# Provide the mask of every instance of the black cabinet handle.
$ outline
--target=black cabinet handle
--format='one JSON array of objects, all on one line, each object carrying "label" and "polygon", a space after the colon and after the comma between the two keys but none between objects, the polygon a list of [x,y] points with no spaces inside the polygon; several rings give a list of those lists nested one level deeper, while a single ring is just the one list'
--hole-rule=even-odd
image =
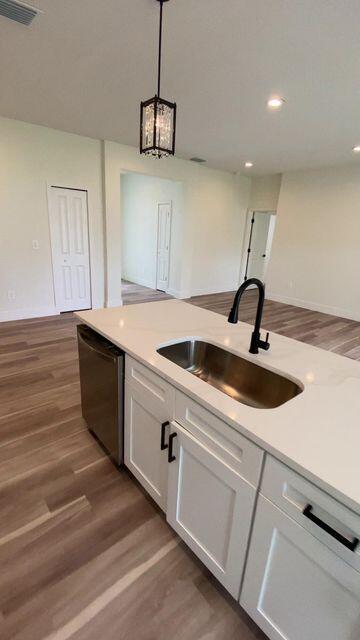
[{"label": "black cabinet handle", "polygon": [[355,551],[359,543],[359,539],[355,537],[353,540],[349,540],[337,531],[324,522],[313,513],[313,508],[311,504],[307,504],[303,511],[303,515],[314,523],[351,551]]},{"label": "black cabinet handle", "polygon": [[176,458],[173,454],[173,439],[177,437],[177,433],[171,433],[169,437],[168,457],[168,462],[170,463],[176,460]]},{"label": "black cabinet handle", "polygon": [[168,448],[168,444],[165,443],[165,433],[166,427],[171,423],[168,421],[166,421],[162,423],[161,428],[161,442],[160,446],[161,450],[164,450]]}]

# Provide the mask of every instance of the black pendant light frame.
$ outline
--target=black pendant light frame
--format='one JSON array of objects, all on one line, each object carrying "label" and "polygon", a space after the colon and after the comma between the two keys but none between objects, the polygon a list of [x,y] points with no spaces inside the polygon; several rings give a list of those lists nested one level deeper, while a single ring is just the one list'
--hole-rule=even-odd
[{"label": "black pendant light frame", "polygon": [[[162,41],[163,3],[169,0],[157,0],[160,4],[159,44],[158,49],[158,73],[157,92],[153,98],[141,102],[140,113],[140,153],[143,154],[153,155],[159,158],[165,156],[175,154],[176,115],[176,103],[173,103],[160,97],[161,79],[161,65]],[[163,106],[172,112],[172,128],[171,145],[167,148],[161,146],[157,144],[158,134],[157,118],[161,111]],[[144,143],[145,112],[147,107],[153,105],[153,124],[152,143],[145,146]]]}]

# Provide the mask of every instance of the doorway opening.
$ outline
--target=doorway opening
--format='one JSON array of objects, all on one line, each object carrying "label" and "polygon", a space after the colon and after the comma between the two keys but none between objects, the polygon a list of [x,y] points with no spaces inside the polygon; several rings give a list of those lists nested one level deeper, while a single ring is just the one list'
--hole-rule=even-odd
[{"label": "doorway opening", "polygon": [[52,259],[55,306],[60,313],[64,312],[88,309],[92,307],[91,294],[89,235],[88,212],[87,191],[55,186],[51,186],[48,190],[48,204]]},{"label": "doorway opening", "polygon": [[257,278],[263,282],[266,282],[266,274],[270,258],[276,222],[276,213],[272,211],[250,211],[248,215],[245,238],[245,253],[243,261],[243,281],[252,278]]},{"label": "doorway opening", "polygon": [[120,192],[121,196],[122,285],[123,293],[130,290],[128,286],[132,284],[151,290],[147,293],[150,297],[152,291],[172,294],[178,275],[179,266],[178,261],[178,253],[181,234],[183,206],[183,186],[180,182],[128,172],[121,174]]}]

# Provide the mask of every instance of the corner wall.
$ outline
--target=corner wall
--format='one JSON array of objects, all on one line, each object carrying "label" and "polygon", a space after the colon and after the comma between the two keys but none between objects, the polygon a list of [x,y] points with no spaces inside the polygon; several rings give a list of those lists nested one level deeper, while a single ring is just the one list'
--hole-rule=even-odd
[{"label": "corner wall", "polygon": [[246,177],[212,171],[201,171],[196,186],[192,191],[191,207],[193,222],[193,236],[194,240],[191,285],[191,295],[201,295],[235,290],[239,287],[244,234],[250,190],[250,180]]},{"label": "corner wall", "polygon": [[[101,143],[98,141],[10,119],[0,118],[0,208],[1,222],[0,245],[0,321],[48,315],[57,313],[54,297],[47,197],[47,185],[88,189],[92,300],[94,307],[102,307],[104,300],[102,183],[101,168]],[[8,291],[15,291],[15,299],[8,299]],[[33,249],[32,243],[36,239],[40,248]]]},{"label": "corner wall", "polygon": [[315,170],[284,173],[282,180],[277,216],[277,224],[268,273],[268,284],[267,297],[279,301],[360,321],[360,167],[352,165]]},{"label": "corner wall", "polygon": [[251,211],[276,211],[277,209],[282,177],[281,174],[276,174],[272,175],[256,177],[252,178],[249,207]]},{"label": "corner wall", "polygon": [[[120,176],[122,172],[130,172],[167,179],[181,183],[183,198],[183,223],[175,229],[178,257],[173,271],[170,293],[176,297],[186,298],[199,293],[210,293],[238,287],[243,233],[250,189],[250,179],[196,165],[192,162],[175,158],[160,161],[139,155],[138,149],[112,142],[104,142],[18,121],[0,117],[0,321],[43,316],[57,313],[54,294],[47,196],[47,187],[53,185],[88,190],[92,307],[121,305],[121,193]],[[8,292],[15,291],[15,299],[9,299]],[[33,249],[33,240],[38,241],[39,249]]]}]

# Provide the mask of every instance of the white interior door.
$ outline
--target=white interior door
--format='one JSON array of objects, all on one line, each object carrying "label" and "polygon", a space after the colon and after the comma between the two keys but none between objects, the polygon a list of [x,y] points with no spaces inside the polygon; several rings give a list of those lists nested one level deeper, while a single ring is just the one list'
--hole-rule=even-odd
[{"label": "white interior door", "polygon": [[271,250],[268,246],[268,241],[271,218],[271,214],[264,212],[254,212],[253,217],[253,227],[251,239],[247,278],[257,278],[264,282],[265,271],[267,264],[267,250]]},{"label": "white interior door", "polygon": [[163,291],[167,291],[168,287],[169,268],[170,250],[171,224],[171,202],[167,203],[162,203],[158,205],[158,232],[157,255],[157,270],[156,289]]},{"label": "white interior door", "polygon": [[88,214],[87,209],[87,192],[55,187],[51,187],[49,191],[49,214],[55,296],[56,307],[60,312],[85,309],[91,308],[90,269],[89,264]]}]

